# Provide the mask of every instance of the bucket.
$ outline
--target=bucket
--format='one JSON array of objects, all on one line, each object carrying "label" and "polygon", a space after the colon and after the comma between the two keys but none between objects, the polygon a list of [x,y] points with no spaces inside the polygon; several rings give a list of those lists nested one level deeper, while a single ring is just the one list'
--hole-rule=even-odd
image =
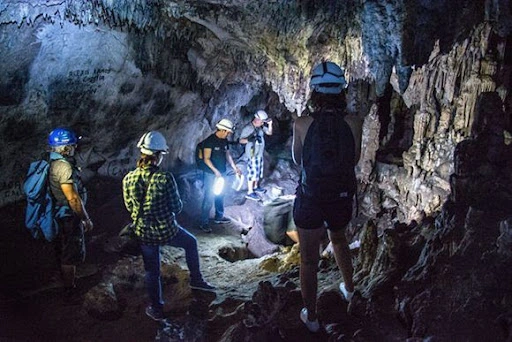
[{"label": "bucket", "polygon": [[245,178],[243,174],[239,175],[237,174],[233,182],[232,183],[232,189],[236,191],[240,191],[242,188],[244,184],[245,180]]}]

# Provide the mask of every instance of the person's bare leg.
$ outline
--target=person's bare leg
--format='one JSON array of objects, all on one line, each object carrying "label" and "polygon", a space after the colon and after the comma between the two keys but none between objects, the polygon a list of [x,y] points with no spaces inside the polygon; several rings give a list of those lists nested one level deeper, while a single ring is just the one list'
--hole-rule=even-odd
[{"label": "person's bare leg", "polygon": [[299,241],[299,235],[297,231],[287,231],[286,234],[293,242],[298,243]]},{"label": "person's bare leg", "polygon": [[324,227],[316,229],[306,229],[298,228],[300,255],[300,279],[301,291],[304,304],[308,312],[308,320],[313,321],[317,319],[316,305],[317,301],[317,276],[319,257],[319,245],[322,237],[325,232]]},{"label": "person's bare leg", "polygon": [[353,268],[351,256],[349,246],[346,238],[344,228],[336,231],[328,231],[330,240],[331,240],[334,254],[336,262],[342,274],[345,285],[346,290],[350,292],[354,292],[353,275]]},{"label": "person's bare leg", "polygon": [[254,181],[248,181],[248,194],[249,194],[253,193],[254,187]]}]

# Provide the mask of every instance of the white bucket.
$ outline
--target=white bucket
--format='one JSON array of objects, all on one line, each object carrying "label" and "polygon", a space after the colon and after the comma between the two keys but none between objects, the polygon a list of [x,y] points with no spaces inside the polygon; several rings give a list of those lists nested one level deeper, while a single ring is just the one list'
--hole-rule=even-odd
[{"label": "white bucket", "polygon": [[232,183],[232,189],[236,191],[240,191],[242,188],[244,184],[245,180],[245,178],[243,174],[239,175],[237,175]]}]

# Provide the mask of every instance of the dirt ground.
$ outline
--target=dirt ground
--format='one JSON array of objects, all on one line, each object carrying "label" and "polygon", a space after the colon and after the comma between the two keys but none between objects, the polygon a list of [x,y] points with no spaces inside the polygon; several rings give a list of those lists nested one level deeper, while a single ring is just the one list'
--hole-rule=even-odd
[{"label": "dirt ground", "polygon": [[[52,244],[44,241],[32,239],[24,225],[24,203],[18,203],[0,209],[0,250],[2,254],[0,273],[0,341],[152,341],[161,334],[162,327],[147,318],[144,313],[146,302],[145,293],[141,293],[139,298],[132,298],[132,303],[122,316],[111,320],[92,317],[79,305],[70,306],[63,303],[61,287],[51,287],[52,279],[59,273]],[[204,233],[195,228],[195,218],[183,215],[177,219],[197,237],[204,277],[217,286],[217,294],[212,294],[193,291],[192,303],[187,312],[168,312],[170,317],[183,325],[193,326],[197,333],[194,340],[214,341],[222,335],[224,327],[213,327],[207,323],[219,306],[235,308],[245,301],[250,300],[260,281],[274,279],[279,275],[262,271],[259,267],[261,259],[253,258],[244,248],[242,232],[245,226],[237,219],[231,224],[214,226],[211,234]],[[85,294],[102,280],[104,273],[121,260],[134,257],[119,253],[107,252],[105,246],[110,238],[115,237],[128,218],[121,199],[120,185],[109,179],[97,178],[88,184],[90,198],[88,207],[95,224],[94,230],[87,235],[87,251],[86,266],[79,268],[80,278],[77,283],[81,293]],[[260,204],[252,202],[245,205],[236,206],[236,216],[254,215]],[[172,248],[168,253],[186,270],[183,251]],[[233,263],[219,255],[227,249],[232,258],[241,259]],[[97,266],[97,273],[87,274],[91,265]],[[227,216],[234,209],[226,207]]]}]

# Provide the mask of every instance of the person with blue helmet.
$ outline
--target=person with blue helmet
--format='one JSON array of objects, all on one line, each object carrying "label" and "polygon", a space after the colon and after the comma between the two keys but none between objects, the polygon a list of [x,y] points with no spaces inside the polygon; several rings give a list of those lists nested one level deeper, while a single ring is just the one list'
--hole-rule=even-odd
[{"label": "person with blue helmet", "polygon": [[79,139],[75,133],[71,130],[66,128],[57,128],[50,132],[48,139],[48,143],[50,147],[67,146],[73,146],[78,144]]},{"label": "person with blue helmet", "polygon": [[84,262],[86,253],[84,233],[93,229],[93,223],[85,207],[87,197],[87,193],[80,177],[80,171],[74,158],[79,138],[74,131],[68,128],[56,128],[48,135],[48,144],[50,148],[50,157],[51,161],[49,175],[50,190],[55,200],[55,210],[59,231],[57,240],[57,253],[60,263],[62,282],[65,288],[65,301],[75,301],[79,299],[76,287],[76,269],[78,265]]},{"label": "person with blue helmet", "polygon": [[300,313],[300,319],[312,333],[319,331],[320,327],[317,315],[317,276],[320,246],[325,234],[325,226],[332,243],[335,259],[344,281],[338,287],[346,300],[350,301],[354,293],[353,270],[349,247],[345,234],[345,229],[352,216],[352,202],[356,187],[356,181],[354,167],[359,159],[362,129],[362,122],[354,115],[347,115],[345,92],[347,85],[344,70],[335,63],[327,61],[318,64],[312,70],[310,81],[311,95],[308,104],[310,115],[300,117],[294,122],[293,131],[292,156],[295,163],[301,166],[301,178],[298,185],[293,214],[294,220],[297,227],[300,250],[300,278],[301,290],[304,306]]}]

